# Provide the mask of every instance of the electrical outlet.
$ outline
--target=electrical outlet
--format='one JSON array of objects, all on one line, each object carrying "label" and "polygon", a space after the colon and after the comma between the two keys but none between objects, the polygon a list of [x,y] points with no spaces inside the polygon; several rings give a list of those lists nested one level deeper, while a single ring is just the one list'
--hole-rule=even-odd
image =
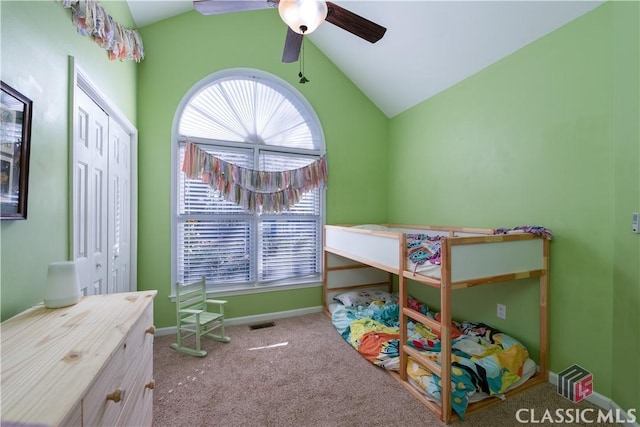
[{"label": "electrical outlet", "polygon": [[501,319],[506,319],[506,305],[502,304],[497,304],[497,317]]}]

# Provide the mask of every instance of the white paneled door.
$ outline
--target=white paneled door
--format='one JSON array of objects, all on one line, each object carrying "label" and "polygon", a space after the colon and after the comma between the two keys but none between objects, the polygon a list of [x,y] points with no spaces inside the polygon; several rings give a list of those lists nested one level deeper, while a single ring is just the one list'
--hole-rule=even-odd
[{"label": "white paneled door", "polygon": [[83,294],[91,295],[130,291],[130,241],[131,219],[130,198],[131,192],[130,135],[80,88],[76,88],[75,93],[76,100],[74,113],[72,198],[73,238],[73,257],[78,266],[79,277]]},{"label": "white paneled door", "polygon": [[108,293],[125,292],[130,290],[129,270],[130,266],[130,219],[131,215],[130,202],[130,189],[131,185],[130,178],[131,171],[130,162],[130,137],[115,120],[111,120],[109,131],[109,172],[108,215],[107,222],[109,226],[107,231],[108,235],[109,261]]}]

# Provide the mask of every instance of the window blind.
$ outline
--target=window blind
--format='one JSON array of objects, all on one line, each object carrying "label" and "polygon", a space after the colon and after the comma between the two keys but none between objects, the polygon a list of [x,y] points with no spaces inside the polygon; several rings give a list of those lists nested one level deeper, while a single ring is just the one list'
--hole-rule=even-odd
[{"label": "window blind", "polygon": [[187,138],[211,155],[241,167],[272,172],[297,169],[311,164],[324,154],[324,142],[319,120],[305,99],[285,82],[266,73],[243,69],[223,72],[198,88],[179,114],[177,147],[175,216],[173,223],[175,239],[175,270],[178,283],[191,283],[205,276],[209,290],[227,290],[297,284],[302,277],[319,276],[321,264],[322,226],[324,219],[324,189],[317,189],[305,194],[299,202],[287,211],[274,213],[250,212],[226,200],[212,188],[198,179],[187,179],[181,171]]}]

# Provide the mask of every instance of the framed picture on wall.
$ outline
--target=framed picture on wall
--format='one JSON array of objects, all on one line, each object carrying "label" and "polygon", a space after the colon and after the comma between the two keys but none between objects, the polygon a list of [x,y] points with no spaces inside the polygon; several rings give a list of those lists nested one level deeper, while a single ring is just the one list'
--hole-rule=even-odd
[{"label": "framed picture on wall", "polygon": [[27,219],[27,203],[30,142],[32,111],[32,101],[13,88],[1,81],[0,101],[0,189],[1,219]]}]

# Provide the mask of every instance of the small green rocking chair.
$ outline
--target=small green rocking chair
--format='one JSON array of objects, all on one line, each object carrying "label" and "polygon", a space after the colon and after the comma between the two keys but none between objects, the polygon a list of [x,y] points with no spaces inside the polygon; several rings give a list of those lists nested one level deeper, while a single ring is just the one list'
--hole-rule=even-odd
[{"label": "small green rocking chair", "polygon": [[[208,353],[201,349],[201,337],[206,337],[217,341],[230,342],[230,337],[225,335],[224,326],[224,305],[228,301],[207,299],[205,278],[203,277],[200,281],[187,285],[176,284],[175,292],[176,296],[177,330],[177,342],[170,346],[179,351],[192,355],[202,357]],[[184,345],[184,340],[195,335],[195,349]],[[208,310],[209,306],[217,306],[218,312]],[[221,333],[217,336],[211,332],[219,328]]]}]

